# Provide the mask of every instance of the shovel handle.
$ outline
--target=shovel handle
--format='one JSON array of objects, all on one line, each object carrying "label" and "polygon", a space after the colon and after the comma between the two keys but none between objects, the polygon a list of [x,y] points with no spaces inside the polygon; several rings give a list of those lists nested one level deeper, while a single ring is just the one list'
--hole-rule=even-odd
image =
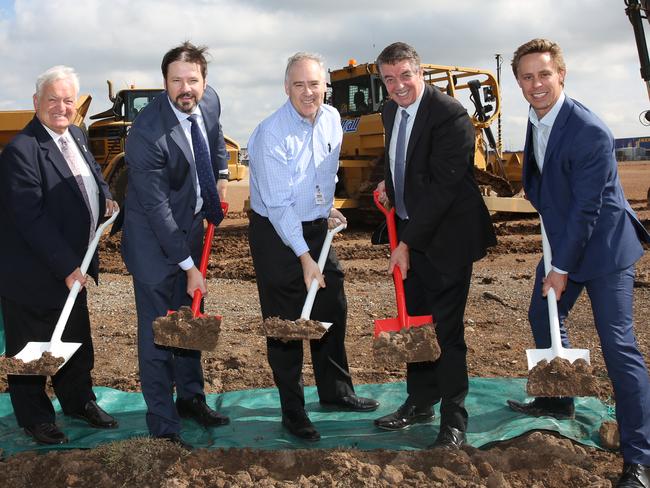
[{"label": "shovel handle", "polygon": [[[59,343],[75,302],[77,296],[81,288],[81,283],[76,279],[71,288],[61,313],[52,334],[51,343]],[[119,209],[97,229],[94,237],[90,243],[80,266],[81,275],[85,275],[91,262],[100,239],[107,227],[113,223],[119,214]]]},{"label": "shovel handle", "polygon": [[[549,317],[549,321],[551,344],[551,348],[554,356],[558,356],[562,347],[559,317],[557,305],[557,299],[555,291],[551,288],[547,295],[547,302]],[[552,269],[552,253],[550,243],[548,239],[542,219],[541,214],[539,215],[542,234],[542,238],[543,256],[545,276],[549,274]]]},{"label": "shovel handle", "polygon": [[397,247],[397,234],[395,220],[395,208],[388,209],[380,202],[379,197],[379,193],[376,189],[373,193],[373,199],[378,209],[385,215],[389,239],[389,243],[391,251]]},{"label": "shovel handle", "polygon": [[[208,222],[208,224],[205,235],[200,264],[199,269],[204,279],[206,278],[208,264],[212,241],[214,236],[215,227],[213,223]],[[203,296],[202,292],[197,288],[194,293],[191,308],[194,317],[197,317],[199,313],[200,303]],[[221,206],[224,217],[227,215],[229,204],[226,202],[222,201]]]},{"label": "shovel handle", "polygon": [[[321,273],[323,272],[325,264],[334,235],[342,230],[347,226],[343,223],[336,227],[328,230],[318,259],[318,266]],[[307,320],[310,318],[311,312],[319,287],[318,280],[314,279],[310,285],[300,318]]]}]

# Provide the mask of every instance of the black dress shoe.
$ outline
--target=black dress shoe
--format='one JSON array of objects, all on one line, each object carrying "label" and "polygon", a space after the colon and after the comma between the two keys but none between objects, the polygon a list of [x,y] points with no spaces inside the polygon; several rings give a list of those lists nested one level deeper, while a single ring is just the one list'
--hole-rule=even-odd
[{"label": "black dress shoe", "polygon": [[453,427],[447,426],[441,426],[440,431],[434,443],[429,448],[459,449],[462,445],[466,443],[466,437],[465,432]]},{"label": "black dress shoe", "polygon": [[283,412],[282,419],[282,424],[289,432],[295,436],[308,441],[316,441],[320,440],[320,435],[304,411],[289,411]]},{"label": "black dress shoe", "polygon": [[53,445],[68,443],[68,439],[62,431],[53,423],[42,423],[24,428],[25,433],[31,436],[34,440],[40,444]]},{"label": "black dress shoe", "polygon": [[646,465],[625,463],[623,469],[621,476],[616,486],[618,488],[650,488],[650,466],[644,466]]},{"label": "black dress shoe", "polygon": [[535,417],[550,416],[560,420],[575,418],[575,407],[573,403],[562,402],[555,398],[548,398],[540,397],[534,399],[532,402],[524,403],[513,400],[507,400],[508,406],[514,411]]},{"label": "black dress shoe", "polygon": [[432,407],[422,408],[418,408],[417,406],[406,403],[399,407],[397,411],[383,417],[374,420],[374,424],[379,428],[393,431],[405,429],[417,423],[424,423],[432,421],[435,416]]},{"label": "black dress shoe", "polygon": [[167,434],[157,437],[157,438],[166,440],[177,445],[182,448],[189,451],[193,450],[193,446],[182,439],[180,435],[176,433]]},{"label": "black dress shoe", "polygon": [[70,415],[73,417],[86,421],[91,426],[97,428],[116,428],[118,424],[117,420],[106,412],[97,404],[95,400],[91,400],[85,404],[82,411]]},{"label": "black dress shoe", "polygon": [[192,418],[201,425],[205,427],[213,427],[227,425],[230,421],[228,417],[217,412],[209,407],[202,396],[198,395],[190,399],[184,399],[178,398],[176,401],[177,410],[179,415],[184,418]]},{"label": "black dress shoe", "polygon": [[361,412],[367,412],[376,410],[379,406],[379,402],[373,399],[361,397],[354,394],[345,396],[331,402],[327,401],[319,401],[322,405],[339,410],[345,410]]}]

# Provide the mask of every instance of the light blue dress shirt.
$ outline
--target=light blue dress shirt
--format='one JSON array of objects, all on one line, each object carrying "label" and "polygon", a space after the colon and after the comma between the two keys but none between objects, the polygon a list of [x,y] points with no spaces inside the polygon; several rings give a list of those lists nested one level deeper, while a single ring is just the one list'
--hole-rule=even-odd
[{"label": "light blue dress shirt", "polygon": [[298,113],[288,99],[283,106],[258,125],[248,143],[250,178],[250,203],[253,211],[269,219],[282,241],[293,250],[297,257],[310,250],[302,234],[302,222],[328,217],[333,204],[342,138],[340,114],[330,105],[321,106],[313,124]]}]

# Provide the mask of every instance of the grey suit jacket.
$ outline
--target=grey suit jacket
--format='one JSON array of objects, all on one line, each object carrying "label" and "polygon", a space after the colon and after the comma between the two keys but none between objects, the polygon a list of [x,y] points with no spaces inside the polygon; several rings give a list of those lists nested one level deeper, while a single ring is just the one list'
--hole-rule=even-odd
[{"label": "grey suit jacket", "polygon": [[[128,169],[128,187],[125,202],[122,242],[122,254],[128,270],[137,280],[150,284],[159,283],[168,275],[179,270],[178,264],[192,254],[196,260],[197,236],[191,235],[196,203],[196,169],[190,146],[180,124],[169,103],[167,93],[163,92],[140,112],[131,129],[126,144],[126,161]],[[227,169],[227,154],[220,122],[220,103],[217,93],[208,86],[199,105],[206,128],[213,167],[216,177],[220,169]]]}]

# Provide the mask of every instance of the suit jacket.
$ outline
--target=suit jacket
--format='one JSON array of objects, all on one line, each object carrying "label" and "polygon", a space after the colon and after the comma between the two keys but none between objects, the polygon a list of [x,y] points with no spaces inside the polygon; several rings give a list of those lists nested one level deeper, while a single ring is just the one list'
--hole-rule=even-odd
[{"label": "suit jacket", "polygon": [[[450,273],[483,257],[488,247],[497,244],[490,216],[480,193],[474,177],[474,128],[464,108],[458,101],[426,83],[408,143],[406,158],[404,199],[409,219],[400,237],[409,247],[425,253],[435,268],[443,272]],[[386,133],[385,156],[385,181],[389,199],[394,202],[393,180],[388,160],[388,150],[398,106],[393,100],[386,104],[382,116]]]},{"label": "suit jacket", "polygon": [[[6,146],[0,155],[0,227],[2,234],[0,241],[0,295],[20,303],[45,307],[62,308],[69,291],[64,280],[76,268],[80,266],[88,247],[90,221],[91,216],[78,185],[57,145],[38,119],[34,117],[30,123]],[[99,188],[99,215],[103,216],[105,209],[105,200],[112,197],[102,176],[100,168],[89,151],[86,136],[80,128],[70,125],[69,131],[87,162]],[[87,272],[96,279],[98,274],[98,260],[96,252]]]},{"label": "suit jacket", "polygon": [[552,264],[562,270],[568,271],[571,279],[580,283],[630,266],[642,256],[643,250],[640,240],[650,241],[650,237],[634,213],[624,196],[618,175],[613,136],[603,122],[579,102],[566,97],[551,130],[541,174],[535,160],[532,133],[532,123],[528,123],[524,155],[523,182],[527,197],[542,216],[553,254]]},{"label": "suit jacket", "polygon": [[[126,142],[126,161],[128,169],[128,187],[125,202],[124,226],[122,238],[122,254],[128,270],[138,280],[148,284],[156,284],[171,273],[180,270],[178,264],[193,253],[196,247],[191,231],[196,203],[196,169],[190,145],[176,116],[170,105],[167,93],[163,92],[144,108],[133,124]],[[212,164],[216,177],[220,169],[227,169],[227,154],[220,122],[220,103],[216,92],[208,85],[199,104],[206,128]]]}]

